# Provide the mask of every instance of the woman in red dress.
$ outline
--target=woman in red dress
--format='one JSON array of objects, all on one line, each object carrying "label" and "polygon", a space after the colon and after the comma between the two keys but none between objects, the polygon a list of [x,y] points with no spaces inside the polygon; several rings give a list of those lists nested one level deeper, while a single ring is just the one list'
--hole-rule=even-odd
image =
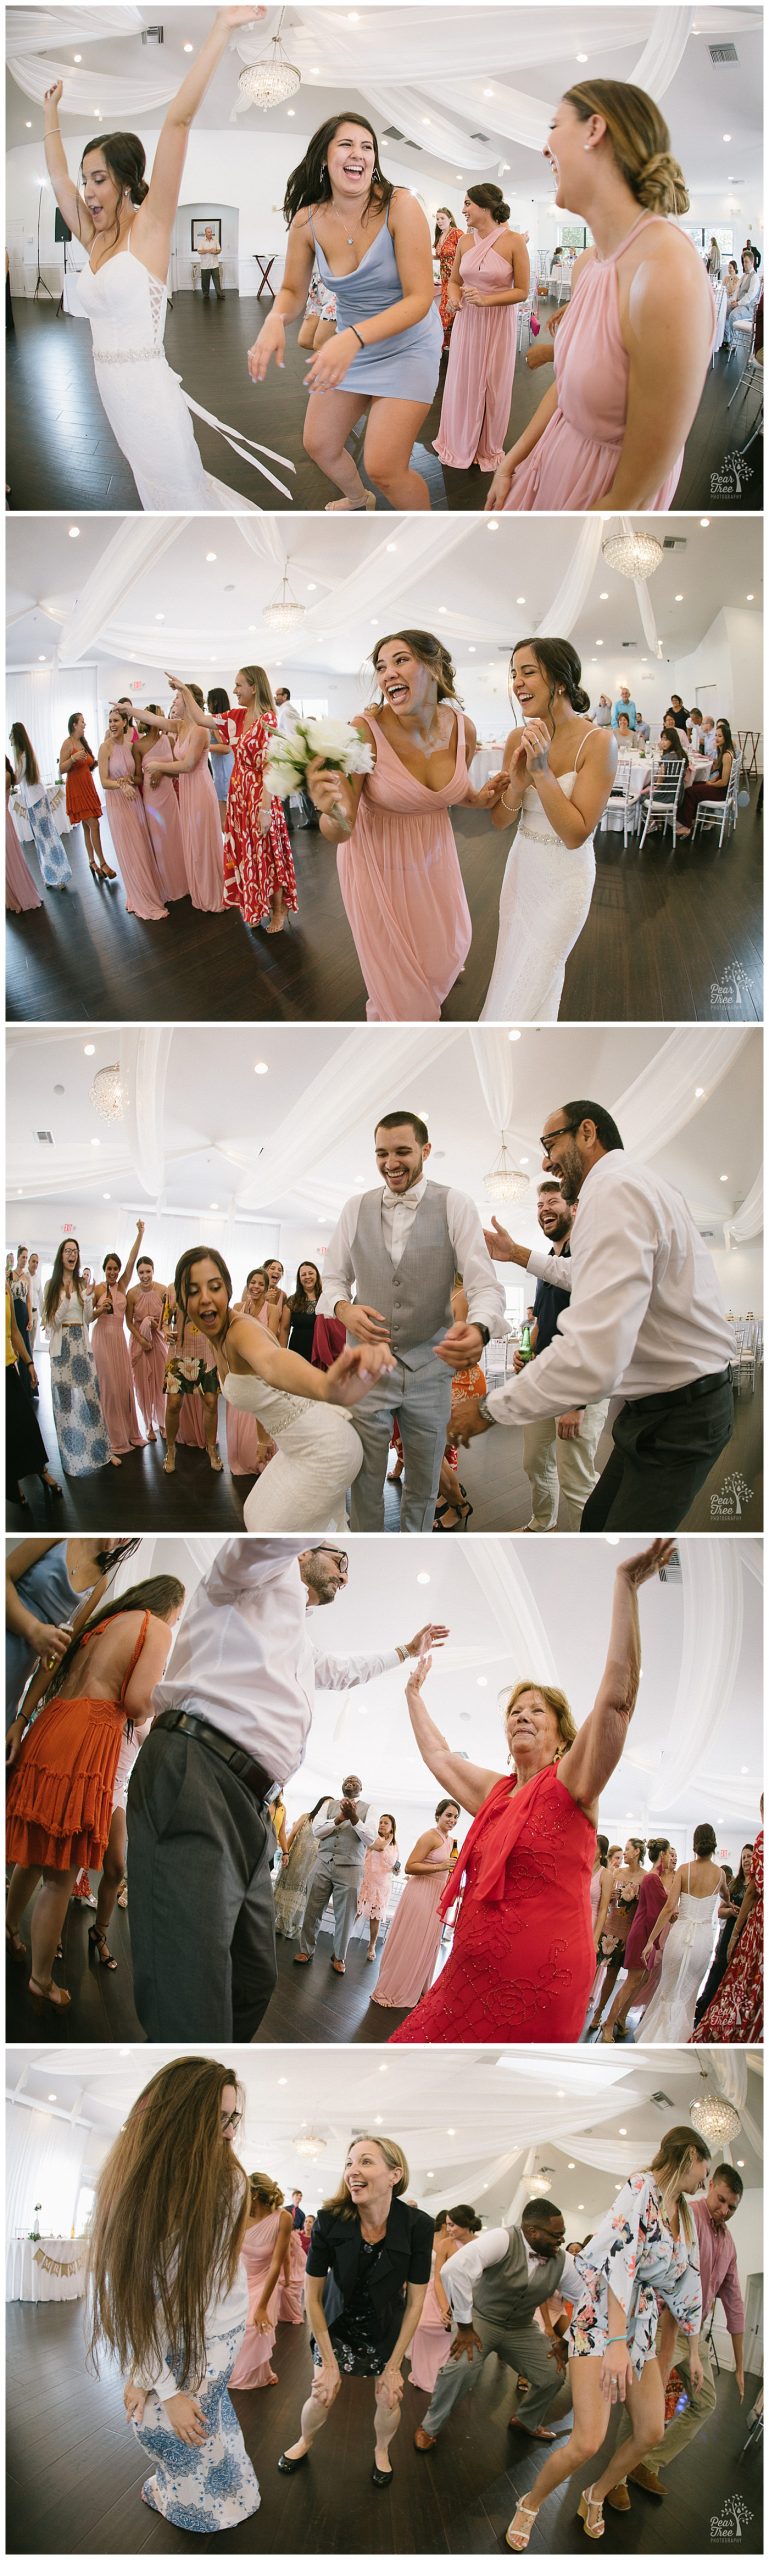
[{"label": "woman in red dress", "polygon": [[102,813],[102,805],[92,779],[96,761],[85,736],[84,714],[78,713],[69,716],[68,735],[60,751],[59,768],[66,785],[66,813],[70,828],[82,824],[90,870],[95,878],[115,879],[117,873],[106,864],[101,843],[99,823]]},{"label": "woman in red dress", "polygon": [[[163,1675],[171,1641],[171,1629],[185,1600],[184,1585],[173,1576],[159,1575],[130,1588],[121,1598],[101,1608],[80,1637],[75,1637],[57,1665],[44,1701],[16,1746],[8,1776],[6,1806],[6,1858],[16,1868],[9,1889],[5,1931],[13,1952],[18,1952],[17,1925],[41,1875],[43,1888],[35,1895],[31,1929],[32,1969],[29,1986],[32,1999],[59,2009],[70,2005],[70,1995],[53,1982],[52,1971],[63,1922],[79,1868],[101,1871],[109,1840],[119,1756],[127,1722],[137,1725],[151,1714],[152,1691]],[[90,1933],[97,1948],[101,1930]]]},{"label": "woman in red dress", "polygon": [[763,2039],[763,1827],[754,1845],[750,1876],[732,1935],[726,1969],[723,1979],[690,2041],[694,2044],[758,2044]]},{"label": "woman in red dress", "polygon": [[230,711],[224,722],[216,722],[198,706],[188,687],[179,682],[178,689],[192,718],[216,737],[220,749],[234,743],[234,765],[229,784],[224,841],[224,906],[239,908],[248,927],[265,926],[270,934],[283,930],[287,910],[297,911],[297,887],[289,836],[280,798],[270,798],[264,775],[266,749],[278,723],[270,682],[263,668],[250,666],[240,670],[233,685],[239,708]]},{"label": "woman in red dress", "polygon": [[578,1731],[562,1691],[522,1681],[514,1689],[505,1714],[512,1776],[499,1776],[451,1751],[426,1711],[421,1693],[431,1657],[420,1655],[405,1691],[417,1746],[433,1774],[475,1818],[441,1901],[446,1916],[462,1888],[451,1956],[437,1981],[390,2040],[395,2042],[578,2041],[584,2025],[595,1963],[590,1894],[599,1796],[621,1758],[638,1691],[640,1669],[639,1588],[669,1561],[674,1541],[657,1538],[645,1552],[618,1564],[606,1665],[594,1707]]}]

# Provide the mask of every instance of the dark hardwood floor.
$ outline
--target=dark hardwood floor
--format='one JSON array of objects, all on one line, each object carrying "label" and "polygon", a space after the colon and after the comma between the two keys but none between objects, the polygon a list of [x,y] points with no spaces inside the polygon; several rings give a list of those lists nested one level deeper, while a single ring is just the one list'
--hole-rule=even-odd
[{"label": "dark hardwood floor", "polygon": [[[111,433],[96,389],[87,323],[57,316],[51,303],[20,299],[15,305],[15,329],[8,339],[8,432],[6,469],[13,509],[137,509],[139,504],[133,477]],[[235,454],[219,435],[198,420],[193,423],[205,467],[253,504],[268,510],[320,510],[333,493],[326,478],[302,451],[305,356],[290,331],[283,374],[272,368],[264,386],[252,387],[247,376],[246,355],[268,306],[230,294],[221,302],[182,292],[167,316],[166,356],[190,395],[228,424],[267,444],[296,465],[288,501]],[[688,440],[675,510],[707,508],[714,513],[762,508],[762,440],[754,442],[743,466],[735,458],[747,439],[757,410],[754,385],[729,406],[742,358],[721,352],[708,372],[700,406]],[[465,474],[442,469],[432,449],[439,421],[445,371],[443,367],[437,394],[420,438],[416,464],[428,479],[432,506],[482,512],[489,480],[475,468]],[[549,368],[530,373],[521,354],[516,366],[508,444],[522,432],[552,378]],[[540,305],[543,318],[553,306]]]},{"label": "dark hardwood floor", "polygon": [[[393,2446],[393,2488],[383,2496],[371,2487],[373,2389],[369,2383],[347,2383],[305,2470],[289,2480],[277,2472],[278,2454],[294,2438],[311,2371],[305,2328],[279,2326],[274,2357],[278,2387],[232,2394],[263,2501],[257,2515],[235,2528],[195,2537],[198,2548],[260,2554],[497,2554],[515,2505],[542,2467],[542,2448],[506,2431],[513,2400],[510,2374],[491,2357],[472,2395],[456,2410],[432,2456],[419,2457],[413,2447],[413,2430],[423,2419],[428,2397],[406,2380],[402,2424]],[[109,2366],[98,2379],[85,2365],[81,2303],[8,2306],[7,2550],[13,2554],[170,2553],[186,2549],[188,2536],[143,2505],[139,2492],[153,2465],[125,2423],[120,2380]],[[717,2529],[727,2496],[741,2495],[747,2515],[738,2538],[741,2551],[763,2551],[761,2453],[744,2453],[747,2422],[759,2389],[756,2376],[749,2376],[742,2410],[730,2375],[722,2375],[714,2418],[666,2472],[664,2502],[633,2489],[630,2514],[607,2511],[606,2550],[623,2555],[720,2552],[734,2537]],[[581,2490],[595,2475],[595,2458],[551,2499],[532,2537],[532,2554],[575,2553],[585,2547],[576,2511]]]},{"label": "dark hardwood floor", "polygon": [[[170,923],[152,924],[126,913],[122,884],[98,884],[89,873],[81,829],[66,838],[75,887],[65,894],[44,891],[42,909],[7,918],[7,1011],[9,1020],[364,1021],[365,986],[338,885],[334,852],[315,829],[296,830],[292,838],[299,899],[298,913],[278,937],[249,929],[232,909],[218,916],[195,911],[186,898],[173,904]],[[752,782],[750,810],[739,811],[737,830],[719,853],[714,837],[671,845],[668,837],[649,837],[644,850],[614,829],[599,831],[596,840],[596,883],[588,921],[567,964],[561,1021],[761,1020],[762,1016],[762,825],[755,807],[760,784]],[[496,946],[500,890],[510,838],[491,829],[484,811],[454,811],[455,836],[474,929],[466,969],[442,1008],[446,1021],[477,1021],[488,989]]]}]

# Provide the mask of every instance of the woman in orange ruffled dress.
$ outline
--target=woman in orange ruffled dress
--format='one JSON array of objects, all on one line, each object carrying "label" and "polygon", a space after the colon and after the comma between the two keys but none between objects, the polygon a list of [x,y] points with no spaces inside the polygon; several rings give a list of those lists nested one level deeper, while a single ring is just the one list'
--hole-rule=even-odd
[{"label": "woman in orange ruffled dress", "polygon": [[75,713],[68,718],[68,733],[59,754],[59,768],[66,785],[66,813],[69,826],[82,825],[90,869],[94,878],[115,879],[116,873],[106,862],[101,843],[99,823],[102,815],[102,806],[92,778],[97,761],[85,737],[85,721],[83,713]]}]

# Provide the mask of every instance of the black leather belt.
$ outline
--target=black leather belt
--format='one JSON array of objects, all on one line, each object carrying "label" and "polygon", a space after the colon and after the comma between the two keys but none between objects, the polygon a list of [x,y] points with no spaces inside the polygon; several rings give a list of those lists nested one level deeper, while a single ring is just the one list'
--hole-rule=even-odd
[{"label": "black leather belt", "polygon": [[645,1397],[629,1399],[633,1412],[642,1406],[668,1404],[672,1402],[688,1403],[710,1394],[721,1387],[733,1384],[733,1369],[729,1366],[719,1372],[696,1379],[675,1389],[653,1393]]},{"label": "black leather belt", "polygon": [[226,1763],[237,1777],[260,1802],[267,1803],[279,1794],[280,1786],[256,1759],[232,1742],[217,1728],[200,1716],[186,1713],[182,1710],[167,1710],[153,1720],[155,1727],[185,1732]]}]

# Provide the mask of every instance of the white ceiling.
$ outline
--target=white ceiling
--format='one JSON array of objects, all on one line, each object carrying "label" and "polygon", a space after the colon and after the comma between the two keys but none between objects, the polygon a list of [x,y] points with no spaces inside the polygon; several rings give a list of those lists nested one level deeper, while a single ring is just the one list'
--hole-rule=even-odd
[{"label": "white ceiling", "polygon": [[[553,2198],[563,2209],[569,2231],[585,2233],[611,2201],[617,2179],[577,2161],[551,2134],[565,2092],[572,2117],[579,2107],[582,2135],[628,2144],[628,2173],[652,2159],[666,2126],[687,2121],[690,2105],[703,2092],[700,2057],[688,2049],[563,2051],[535,2046],[509,2057],[499,2047],[463,2048],[459,2071],[456,2052],[398,2050],[381,2059],[381,2048],[312,2048],[311,2063],[306,2049],[202,2048],[202,2052],[227,2063],[234,2059],[246,2093],[246,2120],[238,2135],[238,2152],[246,2167],[269,2169],[286,2191],[301,2186],[306,2210],[314,2210],[337,2184],[351,2133],[380,2129],[401,2141],[410,2163],[410,2195],[430,2208],[434,2201],[469,2201],[490,2218],[509,2208],[527,2156],[506,2167],[517,2141],[536,2147],[537,2164],[554,2170]],[[71,2113],[93,2129],[88,2156],[92,2174],[146,2082],[181,2050],[171,2046],[79,2048],[59,2045],[8,2050],[5,2086],[35,2099],[44,2112],[54,2097],[57,2112]],[[730,2150],[748,2188],[762,2185],[762,2056],[750,2052],[741,2129]],[[320,2162],[303,2161],[294,2146],[294,2137],[307,2123],[326,2140]]]},{"label": "white ceiling", "polygon": [[[427,196],[466,177],[495,176],[503,156],[513,191],[539,203],[552,204],[552,185],[539,153],[505,138],[505,85],[551,105],[580,77],[603,76],[632,79],[659,12],[652,7],[532,8],[501,1],[472,9],[474,71],[461,79],[449,76],[441,54],[441,17],[452,18],[455,0],[438,14],[432,7],[389,7],[365,0],[358,11],[310,7],[286,7],[282,31],[284,51],[303,70],[303,88],[287,107],[249,113],[242,123],[256,138],[264,129],[286,135],[286,170],[311,130],[341,106],[361,107],[383,131],[389,118],[375,103],[384,86],[389,99],[406,82],[425,145],[431,116],[443,110],[460,136],[489,132],[488,160],[476,148],[471,166],[408,142],[397,145],[399,162],[413,169],[415,185]],[[732,181],[735,202],[746,204],[746,190],[761,185],[762,24],[759,8],[702,7],[693,11],[693,26],[678,70],[661,103],[692,192],[710,193]],[[134,35],[86,44],[85,65],[98,75],[157,83],[159,67],[180,81],[189,67],[184,42],[199,46],[211,23],[210,9],[152,3],[138,12],[144,25],[164,24],[163,53]],[[225,55],[196,122],[210,129],[227,127],[241,63],[237,55]],[[39,111],[8,77],[7,145],[24,144],[40,127]],[[718,70],[711,62],[707,43],[725,39],[737,43],[738,63]],[[85,40],[75,45],[50,45],[50,60],[70,60]],[[263,29],[265,53],[280,13],[272,8]],[[153,108],[141,120],[146,133],[155,131],[162,116]],[[30,14],[11,9],[7,12],[10,31]],[[66,118],[63,127],[83,126],[83,117]]]},{"label": "white ceiling", "polygon": [[[17,1198],[58,1200],[64,1218],[109,1194],[115,1207],[185,1211],[217,1241],[226,1214],[237,1207],[262,1154],[323,1068],[344,1054],[352,1082],[358,1054],[370,1064],[379,1044],[382,1109],[407,1103],[429,1122],[433,1143],[431,1166],[435,1179],[466,1189],[485,1211],[483,1176],[498,1154],[499,1136],[484,1105],[469,1031],[444,1028],[438,1041],[425,1031],[421,1071],[393,1084],[389,1027],[294,1026],[289,1041],[282,1027],[177,1026],[172,1029],[165,1104],[166,1185],[161,1201],[151,1204],[131,1158],[128,1120],[112,1124],[98,1118],[88,1096],[97,1069],[121,1059],[120,1027],[72,1027],[12,1027],[7,1034],[7,1179],[11,1233],[18,1224]],[[546,1112],[572,1096],[588,1094],[611,1108],[656,1056],[660,1035],[655,1027],[559,1027],[523,1030],[514,1048],[516,1154],[532,1184],[514,1217],[519,1239],[535,1242],[539,1136]],[[727,1066],[720,1081],[704,1093],[678,1137],[655,1153],[656,1168],[683,1189],[699,1224],[719,1224],[747,1197],[760,1155],[761,1033],[725,1028],[716,1036]],[[293,1225],[311,1212],[313,1226],[332,1223],[352,1189],[374,1184],[372,1113],[366,1107],[357,1124],[340,1136],[331,1125],[299,1182],[261,1203],[260,1215]],[[53,1147],[36,1142],[40,1130],[52,1132]]]},{"label": "white ceiling", "polygon": [[[503,517],[495,527],[472,516],[441,521],[440,538],[415,537],[412,518],[337,518],[328,527],[322,514],[286,519],[180,518],[177,537],[139,571],[83,655],[155,668],[165,698],[165,669],[231,686],[239,665],[262,657],[274,674],[284,664],[322,685],[325,670],[350,676],[350,709],[372,698],[371,648],[384,631],[403,626],[433,629],[447,641],[465,681],[493,679],[505,720],[508,658],[515,640],[537,629],[557,592],[580,529],[577,519]],[[762,569],[755,527],[748,518],[634,517],[630,523],[674,542],[648,586],[664,660],[660,669],[644,638],[633,585],[599,559],[585,605],[569,634],[582,658],[591,698],[629,677],[653,699],[675,678],[676,664],[696,651],[725,605],[745,611],[751,655],[762,650]],[[55,660],[72,667],[77,692],[76,655],[60,644],[64,627],[124,520],[73,516],[8,518],[6,561],[7,662],[10,668]],[[265,607],[280,593],[283,565],[307,618],[298,633],[277,636],[263,620]],[[607,517],[606,536],[620,527]]]}]

